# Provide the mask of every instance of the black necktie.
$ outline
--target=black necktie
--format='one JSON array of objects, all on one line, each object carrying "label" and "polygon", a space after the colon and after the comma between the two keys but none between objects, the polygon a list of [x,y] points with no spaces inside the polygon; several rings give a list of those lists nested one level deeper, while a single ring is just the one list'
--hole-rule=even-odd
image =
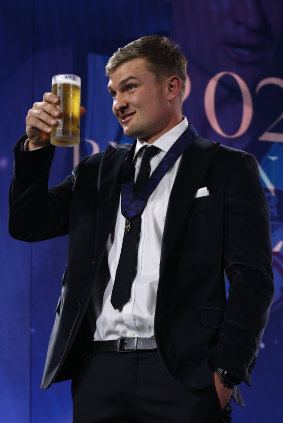
[{"label": "black necktie", "polygon": [[[130,299],[132,283],[136,275],[137,269],[137,257],[141,226],[141,215],[137,215],[133,220],[129,221],[126,220],[125,231],[118,265],[115,278],[111,299],[114,309],[122,309],[123,307]],[[134,195],[136,196],[146,183],[150,175],[150,159],[161,151],[157,147],[152,146],[148,147],[143,147],[143,152],[140,169],[134,187]]]}]

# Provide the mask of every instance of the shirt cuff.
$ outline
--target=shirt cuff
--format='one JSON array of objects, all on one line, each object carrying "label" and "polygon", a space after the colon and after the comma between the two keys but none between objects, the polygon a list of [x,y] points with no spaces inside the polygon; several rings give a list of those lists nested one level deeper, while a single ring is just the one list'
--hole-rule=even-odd
[{"label": "shirt cuff", "polygon": [[28,152],[38,150],[42,148],[44,147],[42,146],[40,146],[31,150],[30,151],[28,147],[30,140],[28,137],[25,141],[23,146],[23,150]]}]

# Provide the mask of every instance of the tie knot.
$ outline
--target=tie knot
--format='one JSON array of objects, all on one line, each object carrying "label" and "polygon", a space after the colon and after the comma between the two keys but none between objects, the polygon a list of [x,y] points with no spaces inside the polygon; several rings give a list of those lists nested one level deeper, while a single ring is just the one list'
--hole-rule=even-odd
[{"label": "tie knot", "polygon": [[143,151],[140,150],[142,154],[141,161],[140,169],[137,177],[134,189],[134,196],[136,196],[141,190],[147,182],[148,179],[150,175],[150,159],[157,154],[160,150],[160,149],[154,146],[149,146],[151,147],[144,146],[142,149]]},{"label": "tie knot", "polygon": [[158,147],[152,146],[148,146],[150,147],[143,147],[143,151],[144,149],[141,159],[143,161],[148,161],[152,158],[159,153],[160,149]]}]

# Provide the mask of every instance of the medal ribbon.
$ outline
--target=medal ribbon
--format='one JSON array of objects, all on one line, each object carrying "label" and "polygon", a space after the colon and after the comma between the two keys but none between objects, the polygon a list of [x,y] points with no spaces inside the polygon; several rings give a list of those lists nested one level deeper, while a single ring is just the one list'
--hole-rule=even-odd
[{"label": "medal ribbon", "polygon": [[195,128],[190,124],[186,130],[171,147],[166,154],[148,180],[144,187],[134,199],[134,187],[135,183],[134,178],[135,171],[134,170],[133,155],[134,157],[135,146],[132,147],[123,165],[122,174],[121,197],[121,212],[126,219],[130,221],[143,212],[149,198],[167,172],[173,165],[190,144],[192,140],[194,140],[198,134]]}]

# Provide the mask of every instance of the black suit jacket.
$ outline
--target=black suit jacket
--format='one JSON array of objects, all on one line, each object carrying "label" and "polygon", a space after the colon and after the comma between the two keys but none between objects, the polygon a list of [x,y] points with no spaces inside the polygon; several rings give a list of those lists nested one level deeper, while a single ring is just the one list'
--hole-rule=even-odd
[{"label": "black suit jacket", "polygon": [[[213,379],[213,368],[222,367],[250,385],[250,375],[255,363],[263,331],[266,325],[273,296],[273,284],[268,206],[259,179],[256,161],[251,155],[211,142],[198,135],[183,154],[170,197],[163,236],[155,319],[155,334],[160,355],[166,367],[173,377],[186,387],[198,389],[211,384]],[[89,311],[90,298],[100,301],[104,288],[100,283],[100,273],[104,271],[106,242],[115,222],[119,200],[121,168],[128,150],[110,146],[106,152],[85,158],[62,184],[48,190],[48,176],[55,147],[50,146],[31,152],[21,152],[22,139],[15,146],[15,176],[11,186],[9,228],[12,237],[26,241],[38,241],[69,233],[68,263],[63,277],[61,294],[58,303],[54,325],[50,339],[42,385],[43,390],[53,383],[73,376],[94,333]],[[208,187],[209,196],[195,198],[196,191],[202,187]],[[229,276],[230,288],[228,300],[226,299],[224,271]]]}]

